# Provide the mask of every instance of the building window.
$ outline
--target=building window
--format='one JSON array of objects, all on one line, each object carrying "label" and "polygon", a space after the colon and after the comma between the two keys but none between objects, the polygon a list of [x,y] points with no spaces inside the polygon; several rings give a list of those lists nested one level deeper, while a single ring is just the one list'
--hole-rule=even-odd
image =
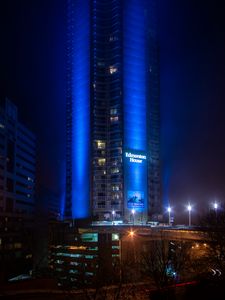
[{"label": "building window", "polygon": [[118,36],[110,36],[109,39],[110,42],[117,41],[118,40]]},{"label": "building window", "polygon": [[112,74],[116,73],[118,71],[117,67],[113,66],[110,66],[109,69],[109,73]]},{"label": "building window", "polygon": [[119,185],[112,185],[112,190],[115,191],[119,191]]},{"label": "building window", "polygon": [[112,170],[111,168],[111,173],[114,174],[115,173],[119,173],[119,168],[113,168]]},{"label": "building window", "polygon": [[101,61],[100,61],[97,63],[98,67],[104,67],[105,65],[105,63]]},{"label": "building window", "polygon": [[105,202],[103,201],[99,202],[98,202],[97,206],[98,204],[98,208],[105,208]]},{"label": "building window", "polygon": [[[120,197],[119,194],[116,194],[112,195],[112,197],[113,200],[117,199],[117,201]],[[116,205],[114,204],[119,204],[114,202],[113,204]]]},{"label": "building window", "polygon": [[106,143],[105,142],[101,140],[97,140],[96,142],[98,150],[99,149],[105,149],[106,145]]},{"label": "building window", "polygon": [[98,165],[100,166],[104,166],[106,161],[106,159],[104,158],[99,158],[98,161]]},{"label": "building window", "polygon": [[118,122],[119,118],[118,116],[113,116],[115,117],[110,117],[110,121],[113,122]]},{"label": "building window", "polygon": [[118,164],[118,160],[113,160],[112,162],[112,166],[117,166]]},{"label": "building window", "polygon": [[117,113],[117,109],[116,108],[112,108],[111,110],[110,108],[110,115],[116,115]]}]

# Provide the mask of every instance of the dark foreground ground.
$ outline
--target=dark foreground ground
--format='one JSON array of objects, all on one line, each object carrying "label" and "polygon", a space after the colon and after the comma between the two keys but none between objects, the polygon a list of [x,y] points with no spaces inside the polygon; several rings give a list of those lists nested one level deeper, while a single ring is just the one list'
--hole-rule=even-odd
[{"label": "dark foreground ground", "polygon": [[153,288],[149,288],[145,285],[139,284],[134,285],[132,284],[120,286],[113,286],[104,288],[96,289],[68,290],[59,289],[55,281],[51,280],[30,280],[18,283],[9,284],[0,287],[0,299],[4,299],[41,300],[61,300],[65,299],[68,300],[72,299],[79,300],[126,300],[130,299],[145,300],[202,300],[207,300],[212,299],[221,300],[225,300],[225,281],[216,279],[217,280],[211,280],[205,279],[198,282],[190,282],[188,283],[175,285],[160,291]]}]

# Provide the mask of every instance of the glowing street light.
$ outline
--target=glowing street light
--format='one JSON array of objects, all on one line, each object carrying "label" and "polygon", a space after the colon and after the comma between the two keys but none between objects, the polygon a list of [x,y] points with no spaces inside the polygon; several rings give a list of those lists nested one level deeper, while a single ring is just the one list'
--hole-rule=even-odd
[{"label": "glowing street light", "polygon": [[191,207],[190,202],[187,207],[189,215],[189,226],[191,226],[191,215],[192,205]]},{"label": "glowing street light", "polygon": [[133,226],[134,224],[134,220],[135,216],[134,218],[135,213],[135,209],[134,208],[130,211],[132,212],[133,220]]},{"label": "glowing street light", "polygon": [[217,218],[217,214],[218,204],[217,202],[214,202],[213,207],[215,211],[216,216]]},{"label": "glowing street light", "polygon": [[114,225],[115,211],[113,209],[112,214],[112,224]]},{"label": "glowing street light", "polygon": [[129,236],[132,238],[134,235],[134,231],[132,230],[129,231]]},{"label": "glowing street light", "polygon": [[169,226],[171,223],[171,217],[170,216],[171,212],[171,208],[170,205],[167,209],[168,215],[168,220]]}]

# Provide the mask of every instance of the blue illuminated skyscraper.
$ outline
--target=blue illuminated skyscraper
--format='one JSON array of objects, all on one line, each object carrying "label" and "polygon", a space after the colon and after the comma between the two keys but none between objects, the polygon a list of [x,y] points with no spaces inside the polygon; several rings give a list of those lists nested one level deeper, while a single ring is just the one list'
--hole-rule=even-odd
[{"label": "blue illuminated skyscraper", "polygon": [[151,0],[68,0],[67,11],[67,108],[67,168],[65,218],[83,219],[91,216],[109,220],[116,219],[139,222],[146,221],[149,216],[156,215],[161,212],[159,143],[159,70],[156,2]]}]

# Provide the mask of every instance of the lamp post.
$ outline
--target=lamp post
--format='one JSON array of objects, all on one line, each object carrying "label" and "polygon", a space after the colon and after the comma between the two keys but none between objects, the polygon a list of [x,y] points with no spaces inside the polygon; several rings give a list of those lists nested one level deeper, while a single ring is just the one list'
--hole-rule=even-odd
[{"label": "lamp post", "polygon": [[191,225],[191,215],[192,205],[191,207],[190,202],[187,207],[189,215],[189,228]]},{"label": "lamp post", "polygon": [[120,280],[122,280],[122,270],[123,262],[123,258],[122,253],[123,255],[122,250],[122,240],[123,236],[121,235],[120,234],[119,241],[119,251],[120,263],[120,267],[119,271],[120,275]]},{"label": "lamp post", "polygon": [[115,211],[113,209],[112,214],[112,225],[114,225]]},{"label": "lamp post", "polygon": [[133,224],[134,226],[135,213],[135,209],[133,208],[131,212],[132,212],[133,220]]},{"label": "lamp post", "polygon": [[171,208],[170,205],[167,209],[168,213],[168,223],[170,226],[171,222],[171,215],[170,217],[171,212]]},{"label": "lamp post", "polygon": [[217,214],[218,204],[216,201],[213,206],[215,211],[216,218],[217,218]]}]

